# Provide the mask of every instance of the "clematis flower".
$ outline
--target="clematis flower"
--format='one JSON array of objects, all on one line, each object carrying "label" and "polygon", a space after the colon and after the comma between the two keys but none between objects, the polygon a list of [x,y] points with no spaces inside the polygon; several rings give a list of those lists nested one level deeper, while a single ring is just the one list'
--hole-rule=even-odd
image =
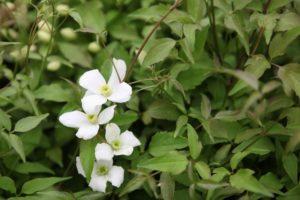
[{"label": "clematis flower", "polygon": [[106,160],[110,160],[112,159],[114,155],[125,155],[127,156],[132,154],[134,147],[138,146],[141,144],[139,140],[134,136],[132,132],[128,131],[126,131],[121,134],[120,128],[114,123],[111,123],[106,125],[106,131],[105,136],[107,143],[105,143],[97,144],[95,151],[95,156],[97,160],[106,159]]},{"label": "clematis flower", "polygon": [[129,101],[132,93],[132,89],[130,85],[122,81],[126,74],[126,64],[123,60],[113,58],[114,67],[112,67],[112,73],[107,83],[101,73],[97,69],[88,71],[86,72],[80,77],[79,82],[80,85],[87,90],[85,96],[95,96],[105,102],[108,100],[117,103],[123,103]]},{"label": "clematis flower", "polygon": [[[113,186],[118,187],[123,183],[124,179],[124,169],[121,167],[117,166],[113,166],[113,164],[112,160],[99,160],[94,163],[94,165],[93,170],[91,175],[91,179],[89,183],[89,187],[94,191],[105,192],[106,188],[107,182],[111,182]],[[76,165],[78,173],[84,176],[85,178],[85,174],[79,157],[76,157]]]},{"label": "clematis flower", "polygon": [[115,105],[108,107],[101,112],[100,113],[101,107],[101,100],[95,96],[89,96],[87,97],[82,99],[82,105],[84,112],[78,111],[73,111],[62,114],[59,118],[59,121],[64,125],[71,128],[78,128],[78,130],[76,134],[77,137],[86,140],[93,138],[93,137],[98,134],[99,126],[107,123],[113,118],[114,114]]}]

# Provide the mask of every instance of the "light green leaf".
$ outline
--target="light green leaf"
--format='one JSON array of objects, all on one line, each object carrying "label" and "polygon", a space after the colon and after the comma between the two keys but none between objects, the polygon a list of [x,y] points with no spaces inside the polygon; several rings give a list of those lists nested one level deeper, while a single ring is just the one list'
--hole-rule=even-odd
[{"label": "light green leaf", "polygon": [[290,153],[286,155],[283,155],[282,160],[283,166],[286,172],[293,182],[295,184],[299,183],[298,182],[298,159],[296,155],[292,153]]},{"label": "light green leaf", "polygon": [[202,149],[202,144],[198,139],[198,135],[194,128],[189,124],[188,123],[187,127],[188,143],[191,156],[193,159],[197,159],[198,155],[199,156]]},{"label": "light green leaf", "polygon": [[144,184],[147,179],[147,177],[145,176],[137,176],[133,178],[123,187],[123,188],[119,194],[120,197],[125,195],[125,194],[129,193],[138,189]]},{"label": "light green leaf", "polygon": [[197,22],[201,20],[203,15],[205,14],[206,10],[206,6],[204,1],[202,0],[187,0],[187,10],[189,14],[193,17],[193,20]]},{"label": "light green leaf", "polygon": [[46,178],[36,178],[28,181],[24,183],[24,184],[22,187],[21,193],[26,194],[32,194],[36,192],[44,190],[48,188],[57,183],[65,181],[70,179],[71,177],[50,177]]},{"label": "light green leaf", "polygon": [[246,169],[239,169],[238,172],[231,176],[230,177],[230,184],[238,189],[241,189],[248,190],[248,191],[256,193],[261,194],[268,197],[273,197],[273,194],[267,189],[253,176],[254,172],[252,170]]},{"label": "light green leaf", "polygon": [[174,133],[174,137],[176,137],[181,133],[188,121],[188,117],[184,116],[186,115],[182,115],[179,117],[178,118],[176,122],[176,128]]},{"label": "light green leaf", "polygon": [[10,177],[4,176],[0,176],[0,189],[11,192],[12,193],[16,193],[16,188],[15,183]]},{"label": "light green leaf", "polygon": [[81,140],[80,143],[80,152],[79,154],[82,166],[85,173],[86,177],[88,181],[89,182],[93,168],[95,159],[95,148],[97,143],[98,142],[92,139],[90,140]]},{"label": "light green leaf", "polygon": [[170,152],[171,151],[177,149],[181,149],[186,147],[187,145],[187,140],[183,137],[178,137],[174,138],[172,133],[170,132],[157,132],[152,138],[149,147],[149,153],[154,156],[160,156]]},{"label": "light green leaf", "polygon": [[147,53],[144,59],[143,64],[145,66],[149,66],[153,64],[157,63],[165,59],[169,54],[171,50],[172,50],[176,43],[177,42],[172,39],[168,38],[162,38],[164,39],[160,39],[154,42]]},{"label": "light green leaf", "polygon": [[226,15],[224,23],[226,27],[233,30],[237,32],[239,38],[245,49],[247,54],[249,55],[250,51],[249,45],[247,31],[246,33],[245,28],[242,22],[241,16],[240,16],[237,14],[229,14],[227,15]]},{"label": "light green leaf", "polygon": [[273,38],[270,44],[269,50],[269,54],[271,58],[272,59],[278,56],[284,55],[285,53],[286,48],[299,36],[300,32],[300,27],[296,27],[282,34],[281,33],[277,33]]},{"label": "light green leaf", "polygon": [[[265,71],[271,67],[271,66],[266,58],[262,55],[254,55],[254,56],[248,59],[245,65],[246,66],[245,71],[252,74],[254,76],[258,79],[259,78],[263,75]],[[234,86],[229,93],[229,95],[233,95],[247,87],[247,85],[244,81],[240,80],[234,85]]]},{"label": "light green leaf", "polygon": [[83,26],[83,23],[81,17],[79,13],[75,11],[71,11],[69,14],[79,25],[82,29]]},{"label": "light green leaf", "polygon": [[222,146],[217,150],[217,151],[214,156],[213,160],[218,163],[220,163],[227,158],[229,152],[231,148],[231,144],[227,144]]},{"label": "light green leaf", "polygon": [[276,31],[287,31],[300,26],[300,16],[297,14],[293,12],[288,12],[281,14],[278,22],[276,27]]},{"label": "light green leaf", "polygon": [[160,178],[160,183],[161,193],[164,200],[172,200],[174,199],[175,189],[175,183],[171,175],[167,173],[161,173]]},{"label": "light green leaf", "polygon": [[204,179],[210,179],[211,177],[211,172],[210,167],[206,163],[202,161],[197,161],[199,162],[195,163],[195,166],[194,166],[196,170],[203,180]]},{"label": "light green leaf", "polygon": [[61,52],[64,56],[67,59],[72,63],[81,65],[85,67],[91,67],[92,58],[82,46],[78,46],[74,44],[63,42],[59,42],[58,45]]},{"label": "light green leaf", "polygon": [[45,173],[54,174],[54,171],[42,164],[37,162],[26,162],[24,163],[18,164],[14,170],[19,173],[25,174],[34,173]]},{"label": "light green leaf", "polygon": [[44,85],[37,89],[34,93],[35,97],[38,99],[42,99],[48,101],[61,102],[65,102],[72,101],[74,98],[74,92],[68,88],[64,88],[60,85],[62,84],[55,83],[53,83],[49,85]]},{"label": "light green leaf", "polygon": [[147,111],[146,111],[149,116],[155,119],[162,119],[174,121],[175,120],[179,117],[180,114],[178,110],[174,105],[167,101],[163,100],[158,100],[156,101],[155,101],[151,104],[149,106]]},{"label": "light green leaf", "polygon": [[0,110],[0,129],[2,126],[8,130],[12,129],[11,128],[11,123],[10,116],[5,112],[1,109]]},{"label": "light green leaf", "polygon": [[61,167],[63,167],[62,159],[63,161],[62,154],[63,154],[61,148],[59,147],[53,147],[55,148],[48,149],[46,152],[46,157],[47,157],[52,161],[57,164]]},{"label": "light green leaf", "polygon": [[300,65],[297,63],[291,63],[287,65],[286,65],[278,70],[278,76],[281,80],[283,83],[283,87],[285,91],[288,95],[291,95],[291,93],[293,90],[300,99]]},{"label": "light green leaf", "polygon": [[152,170],[156,170],[164,172],[168,172],[174,174],[178,174],[185,170],[186,167],[188,163],[186,156],[178,152],[174,151],[172,152],[170,152],[162,156],[157,157],[150,159],[141,161],[138,165],[138,167],[144,168]]},{"label": "light green leaf", "polygon": [[14,134],[9,134],[8,137],[9,143],[21,158],[23,162],[26,162],[26,159],[24,150],[23,143],[19,136],[18,136]]},{"label": "light green leaf", "polygon": [[40,124],[42,120],[43,120],[48,117],[49,114],[47,113],[48,114],[44,114],[37,116],[32,116],[21,119],[16,123],[14,131],[19,132],[26,132],[33,129],[34,128]]},{"label": "light green leaf", "polygon": [[202,94],[201,97],[202,97],[201,104],[201,110],[202,116],[206,119],[210,118],[211,116],[211,106],[210,101],[206,95]]}]

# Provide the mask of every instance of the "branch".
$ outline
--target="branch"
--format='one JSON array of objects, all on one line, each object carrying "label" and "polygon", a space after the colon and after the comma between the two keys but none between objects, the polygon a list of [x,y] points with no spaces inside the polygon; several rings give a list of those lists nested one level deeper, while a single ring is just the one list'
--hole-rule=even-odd
[{"label": "branch", "polygon": [[135,64],[138,58],[148,41],[156,30],[157,30],[162,22],[167,18],[169,14],[179,6],[181,2],[181,0],[176,0],[172,6],[169,9],[161,18],[160,20],[156,22],[155,26],[153,28],[144,40],[141,46],[138,50],[137,54],[135,55],[131,61],[129,66],[128,69],[125,79],[126,80],[130,75],[132,73],[133,67]]}]

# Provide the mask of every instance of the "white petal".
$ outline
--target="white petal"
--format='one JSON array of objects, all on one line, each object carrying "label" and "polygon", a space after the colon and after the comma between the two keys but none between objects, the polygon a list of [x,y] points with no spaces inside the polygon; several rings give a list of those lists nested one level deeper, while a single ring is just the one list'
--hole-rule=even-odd
[{"label": "white petal", "polygon": [[106,126],[106,131],[105,136],[106,140],[110,145],[114,140],[119,139],[120,135],[120,131],[121,132],[119,127],[116,125],[118,124],[112,123],[108,124]]},{"label": "white petal", "polygon": [[126,132],[122,133],[120,137],[121,143],[129,146],[135,147],[141,145],[140,141],[137,139],[131,131],[124,131]]},{"label": "white petal", "polygon": [[116,106],[114,105],[109,107],[108,107],[101,112],[98,118],[98,123],[101,124],[105,124],[107,123],[113,118],[114,114],[114,110]]},{"label": "white petal", "polygon": [[107,98],[111,101],[117,103],[123,103],[129,101],[132,93],[132,89],[130,85],[124,82],[122,83],[117,85],[113,88],[112,89],[112,94]]},{"label": "white petal", "polygon": [[87,95],[89,96],[84,96],[81,101],[82,103],[83,110],[88,114],[98,115],[99,112],[101,108],[101,105],[105,103],[107,99],[100,95]]},{"label": "white petal", "polygon": [[59,121],[65,126],[73,128],[78,128],[88,123],[86,116],[83,112],[77,111],[71,111],[73,112],[68,112],[63,114],[59,117]]},{"label": "white petal", "polygon": [[118,187],[123,183],[124,179],[124,169],[121,167],[117,166],[113,166],[109,172],[108,176],[108,180],[113,184],[111,185]]},{"label": "white petal", "polygon": [[104,165],[105,166],[109,169],[111,169],[113,164],[113,160],[112,159],[110,160],[97,160],[96,165],[94,166],[98,167],[96,166],[100,166]]},{"label": "white petal", "polygon": [[110,145],[109,145],[105,143],[100,143],[102,144],[97,144],[95,150],[95,154],[96,160],[110,160],[112,159],[114,155],[113,154],[113,150]]},{"label": "white petal", "polygon": [[131,155],[133,151],[133,147],[132,146],[124,145],[120,148],[122,149],[116,150],[114,151],[114,155],[124,155],[128,156]]},{"label": "white petal", "polygon": [[95,124],[88,124],[90,125],[81,126],[77,132],[76,135],[79,138],[83,138],[81,139],[87,140],[92,138],[97,135],[99,129],[99,125]]},{"label": "white petal", "polygon": [[84,170],[83,169],[81,161],[79,156],[77,156],[76,159],[76,166],[78,173],[85,177],[86,177],[85,174]]},{"label": "white petal", "polygon": [[117,84],[120,84],[124,80],[126,73],[126,65],[125,61],[121,59],[117,59],[113,58],[113,62],[112,71],[110,78],[108,82],[108,86],[109,84],[112,88],[113,87]]},{"label": "white petal", "polygon": [[102,87],[100,86],[106,84],[106,82],[105,80],[99,71],[100,70],[94,69],[96,70],[91,70],[86,72],[81,76],[79,80],[79,84],[84,88],[96,94],[100,93],[99,92],[99,88]]},{"label": "white petal", "polygon": [[97,176],[94,172],[91,177],[90,184],[89,182],[89,187],[92,188],[93,191],[104,192],[105,192],[106,188],[107,179],[106,176]]}]

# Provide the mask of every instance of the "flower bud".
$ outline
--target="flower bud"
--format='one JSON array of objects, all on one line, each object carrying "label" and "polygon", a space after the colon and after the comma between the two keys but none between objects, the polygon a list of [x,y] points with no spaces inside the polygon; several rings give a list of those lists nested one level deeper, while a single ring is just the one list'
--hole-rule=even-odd
[{"label": "flower bud", "polygon": [[51,38],[51,34],[48,32],[41,30],[40,29],[37,33],[38,39],[43,42],[46,43],[50,42]]},{"label": "flower bud", "polygon": [[56,60],[52,61],[50,61],[47,66],[47,70],[52,71],[57,71],[61,66],[61,65],[60,61]]},{"label": "flower bud", "polygon": [[49,32],[49,34],[52,30],[52,25],[46,21],[45,20],[41,20],[38,24],[39,30],[46,31],[44,32]]},{"label": "flower bud", "polygon": [[64,4],[60,4],[56,6],[56,11],[57,11],[59,15],[63,16],[67,16],[69,14],[69,10],[70,10],[68,5]]},{"label": "flower bud", "polygon": [[11,2],[7,2],[6,4],[7,8],[11,9],[9,10],[14,10],[15,8],[15,4]]},{"label": "flower bud", "polygon": [[88,49],[91,53],[95,53],[99,52],[101,48],[99,44],[96,42],[91,42],[90,44],[89,42]]},{"label": "flower bud", "polygon": [[60,34],[62,35],[64,39],[68,40],[72,40],[76,39],[77,35],[75,31],[71,28],[67,27],[68,28],[64,28],[60,30]]}]

